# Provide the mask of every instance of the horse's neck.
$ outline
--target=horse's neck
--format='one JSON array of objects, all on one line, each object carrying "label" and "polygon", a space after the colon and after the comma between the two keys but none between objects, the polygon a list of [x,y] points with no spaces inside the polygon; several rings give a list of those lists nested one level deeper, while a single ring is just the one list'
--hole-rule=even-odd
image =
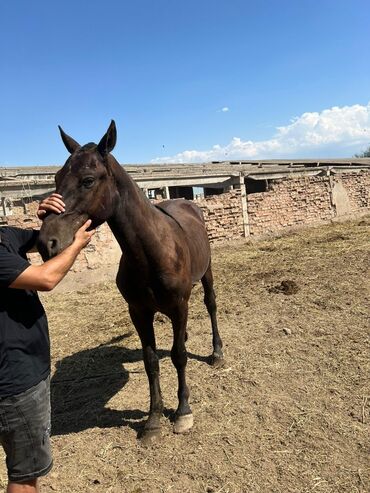
[{"label": "horse's neck", "polygon": [[149,200],[140,189],[124,169],[116,162],[111,168],[113,171],[119,196],[113,215],[109,218],[108,223],[122,250],[127,254],[131,252],[136,255],[137,251],[144,242],[148,241],[152,224],[151,218],[156,214],[155,209]]}]

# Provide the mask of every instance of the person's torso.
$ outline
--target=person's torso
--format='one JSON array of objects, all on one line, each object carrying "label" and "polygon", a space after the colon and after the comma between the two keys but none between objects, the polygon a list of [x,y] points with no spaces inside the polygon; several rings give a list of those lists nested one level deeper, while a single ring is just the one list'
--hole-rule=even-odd
[{"label": "person's torso", "polygon": [[[47,320],[44,310],[38,296],[37,292],[28,290],[14,289],[7,287],[0,287],[0,398],[20,393],[35,385],[48,375],[50,371],[50,349]],[[13,262],[16,254],[26,260],[23,242],[26,237],[24,232],[15,228],[0,228],[1,244],[3,258],[6,258],[7,252],[14,255],[8,258]]]}]

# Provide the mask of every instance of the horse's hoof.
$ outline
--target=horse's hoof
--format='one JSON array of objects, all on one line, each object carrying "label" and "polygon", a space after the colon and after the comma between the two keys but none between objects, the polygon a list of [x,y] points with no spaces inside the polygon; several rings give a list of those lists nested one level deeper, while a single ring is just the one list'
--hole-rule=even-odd
[{"label": "horse's hoof", "polygon": [[225,361],[223,355],[213,354],[209,357],[209,364],[214,368],[220,368],[224,366],[225,365]]},{"label": "horse's hoof", "polygon": [[189,415],[178,416],[174,424],[174,433],[179,434],[184,433],[191,429],[193,425],[193,415],[191,414],[187,414]]},{"label": "horse's hoof", "polygon": [[144,430],[140,437],[140,441],[143,446],[149,446],[160,439],[161,435],[161,431],[159,427],[155,429],[150,429]]}]

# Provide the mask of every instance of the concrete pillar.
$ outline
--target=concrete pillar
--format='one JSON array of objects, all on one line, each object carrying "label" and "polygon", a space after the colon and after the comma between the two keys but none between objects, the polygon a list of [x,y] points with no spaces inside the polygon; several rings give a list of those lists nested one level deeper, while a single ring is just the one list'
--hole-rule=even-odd
[{"label": "concrete pillar", "polygon": [[169,188],[170,187],[166,186],[162,188],[163,199],[170,199],[170,195]]}]

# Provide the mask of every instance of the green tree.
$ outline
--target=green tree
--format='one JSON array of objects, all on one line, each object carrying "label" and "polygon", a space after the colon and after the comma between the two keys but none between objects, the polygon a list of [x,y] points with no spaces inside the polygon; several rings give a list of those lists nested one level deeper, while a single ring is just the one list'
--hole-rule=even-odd
[{"label": "green tree", "polygon": [[355,154],[355,157],[358,158],[370,157],[370,146],[368,146],[364,151],[358,154]]}]

